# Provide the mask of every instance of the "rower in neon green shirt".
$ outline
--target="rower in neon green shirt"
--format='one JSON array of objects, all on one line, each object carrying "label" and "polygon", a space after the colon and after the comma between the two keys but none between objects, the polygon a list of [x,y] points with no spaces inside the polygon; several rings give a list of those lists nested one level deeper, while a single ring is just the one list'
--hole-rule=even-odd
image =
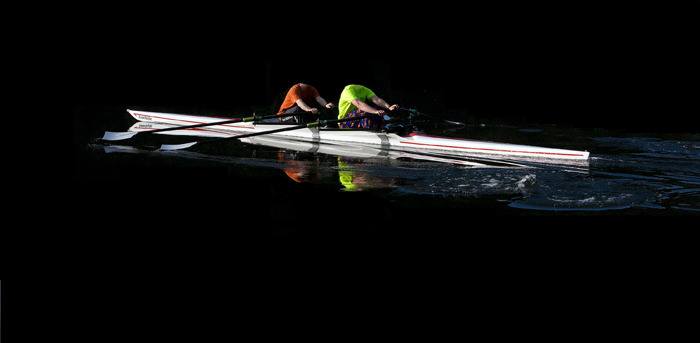
[{"label": "rower in neon green shirt", "polygon": [[[400,107],[397,104],[391,105],[376,95],[373,91],[366,87],[361,85],[348,85],[343,89],[338,104],[339,112],[338,119],[342,119],[371,114],[376,114],[378,118],[367,118],[360,120],[344,122],[339,123],[339,127],[350,128],[374,128],[381,125],[382,117],[387,111],[392,111]],[[370,103],[380,108],[378,109],[369,104]]]}]

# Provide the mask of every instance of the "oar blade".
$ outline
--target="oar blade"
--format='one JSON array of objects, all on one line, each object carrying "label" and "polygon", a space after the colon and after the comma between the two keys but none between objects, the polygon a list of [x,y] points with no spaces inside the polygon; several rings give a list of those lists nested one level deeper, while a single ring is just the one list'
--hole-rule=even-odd
[{"label": "oar blade", "polygon": [[106,131],[103,136],[102,140],[110,141],[114,141],[125,140],[130,138],[139,133],[137,132],[112,132]]},{"label": "oar blade", "polygon": [[198,142],[189,142],[191,143],[177,144],[162,144],[158,150],[163,151],[168,151],[181,150],[186,149],[195,145]]}]

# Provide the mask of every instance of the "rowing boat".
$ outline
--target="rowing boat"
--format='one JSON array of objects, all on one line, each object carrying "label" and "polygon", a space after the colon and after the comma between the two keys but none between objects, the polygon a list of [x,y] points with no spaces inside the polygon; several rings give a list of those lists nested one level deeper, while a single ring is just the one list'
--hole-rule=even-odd
[{"label": "rowing boat", "polygon": [[[240,138],[240,141],[247,144],[277,148],[289,151],[308,152],[354,159],[390,159],[394,160],[405,159],[453,164],[479,168],[520,167],[528,166],[511,162],[507,162],[438,154],[412,152],[382,149],[381,147],[375,147],[345,144],[323,144],[316,142],[304,141],[268,135]],[[211,138],[231,138],[236,136],[238,132],[232,131],[211,129],[207,127],[193,128],[160,132],[158,134],[178,136],[189,136]],[[129,132],[146,132],[165,129],[177,128],[177,125],[149,122],[137,122],[129,128]],[[119,146],[115,151],[123,151],[126,146]]]},{"label": "rowing boat", "polygon": [[[589,157],[589,152],[504,143],[433,136],[420,133],[412,133],[404,135],[359,129],[318,128],[302,128],[293,130],[272,133],[268,135],[294,140],[329,144],[358,145],[408,152],[427,152],[447,155],[466,156],[488,156],[502,158],[531,159],[547,163],[586,162]],[[137,121],[149,123],[160,123],[183,126],[219,122],[229,118],[127,110]],[[262,123],[242,122],[207,126],[209,132],[221,131],[228,136],[230,132],[245,133],[252,133],[263,132],[293,127],[295,125],[286,125]]]}]

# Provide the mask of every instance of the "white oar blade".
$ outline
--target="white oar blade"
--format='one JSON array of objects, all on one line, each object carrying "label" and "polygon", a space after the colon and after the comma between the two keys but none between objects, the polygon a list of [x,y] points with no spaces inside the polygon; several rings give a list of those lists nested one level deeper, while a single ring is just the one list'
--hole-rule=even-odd
[{"label": "white oar blade", "polygon": [[102,140],[112,141],[125,140],[130,138],[139,133],[137,132],[113,132],[105,131],[104,136],[103,135]]},{"label": "white oar blade", "polygon": [[163,144],[159,149],[159,150],[164,151],[169,151],[186,149],[195,145],[198,142],[189,142],[191,143],[177,144]]}]

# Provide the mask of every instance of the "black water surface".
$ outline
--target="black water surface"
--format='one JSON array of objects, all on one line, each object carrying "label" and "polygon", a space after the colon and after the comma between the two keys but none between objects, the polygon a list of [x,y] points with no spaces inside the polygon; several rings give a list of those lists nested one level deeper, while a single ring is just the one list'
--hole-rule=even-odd
[{"label": "black water surface", "polygon": [[[523,227],[533,218],[638,217],[697,216],[700,212],[700,137],[696,134],[670,133],[666,134],[630,133],[600,129],[577,129],[545,124],[533,124],[528,126],[484,124],[444,133],[456,137],[585,150],[592,152],[588,165],[562,166],[523,161],[522,166],[488,168],[472,167],[459,164],[402,158],[396,159],[380,157],[355,158],[232,142],[173,152],[153,152],[140,150],[123,144],[92,144],[87,137],[76,137],[77,149],[73,181],[79,185],[79,195],[91,212],[108,207],[127,207],[142,213],[135,216],[148,223],[156,223],[165,216],[171,220],[180,216],[205,225],[216,223],[217,228],[239,233],[310,237],[368,237],[373,235],[442,234],[471,230],[482,222]],[[103,129],[124,130],[134,121],[117,114],[111,123],[94,123],[89,134],[96,139]],[[189,141],[188,138],[144,135],[136,140],[152,143]]]}]

